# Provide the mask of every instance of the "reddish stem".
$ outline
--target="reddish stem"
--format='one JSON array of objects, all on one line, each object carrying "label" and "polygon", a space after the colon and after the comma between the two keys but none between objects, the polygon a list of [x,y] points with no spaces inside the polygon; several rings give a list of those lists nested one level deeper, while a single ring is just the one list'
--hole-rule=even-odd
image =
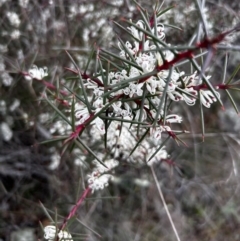
[{"label": "reddish stem", "polygon": [[88,123],[90,123],[94,116],[93,112],[88,118],[89,119],[87,119],[81,124],[77,126],[74,132],[70,135],[70,139],[74,139],[78,137],[78,136],[81,132],[83,129],[84,131],[84,129]]},{"label": "reddish stem", "polygon": [[159,71],[168,69],[172,66],[179,61],[183,59],[192,58],[194,57],[193,52],[193,50],[189,50],[181,53],[176,54],[174,59],[170,61],[165,61],[163,65],[159,66],[156,67],[157,71],[159,72]]},{"label": "reddish stem", "polygon": [[76,212],[81,204],[82,204],[85,199],[89,193],[90,193],[91,189],[89,186],[84,192],[78,201],[75,205],[71,210],[67,217],[64,220],[61,226],[60,225],[60,229],[59,231],[63,230],[66,226],[67,225],[67,221],[73,217],[76,213]]},{"label": "reddish stem", "polygon": [[81,73],[79,70],[75,70],[65,67],[65,69],[74,73],[78,75],[82,75],[80,76],[84,79],[88,79],[88,78],[95,82],[98,86],[103,87],[104,87],[103,83],[97,78],[94,78],[89,75],[85,73]]}]

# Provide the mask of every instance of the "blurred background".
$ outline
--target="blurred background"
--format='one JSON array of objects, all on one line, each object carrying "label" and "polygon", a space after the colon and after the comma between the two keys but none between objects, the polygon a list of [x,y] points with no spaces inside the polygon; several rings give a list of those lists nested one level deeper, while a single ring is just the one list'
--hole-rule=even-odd
[{"label": "blurred background", "polygon": [[[71,73],[64,68],[73,66],[65,50],[69,52],[81,69],[85,66],[91,49],[96,46],[117,52],[117,35],[125,41],[129,39],[125,32],[112,23],[116,21],[126,26],[122,19],[132,19],[135,23],[139,18],[139,12],[134,2],[130,0],[106,0],[102,1],[92,0],[84,1],[78,0],[20,0],[16,1],[0,0],[0,178],[0,241],[27,241],[44,240],[40,223],[47,226],[50,222],[43,205],[55,221],[62,221],[83,191],[82,182],[89,166],[85,166],[78,151],[66,152],[61,156],[63,142],[52,142],[43,146],[39,143],[65,132],[66,128],[48,104],[39,100],[45,87],[40,81],[27,81],[20,72],[26,71],[34,64],[41,67],[46,66],[50,75],[45,79],[53,84],[66,84],[66,79]],[[182,139],[188,146],[178,145],[173,141],[168,143],[167,150],[174,165],[169,165],[163,162],[155,167],[158,179],[161,184],[168,207],[181,239],[194,241],[205,240],[213,241],[240,240],[239,170],[240,166],[239,148],[240,142],[239,134],[240,126],[239,117],[223,91],[221,95],[225,110],[217,103],[210,109],[204,109],[205,117],[205,137],[203,142],[199,109],[195,106],[188,108],[184,105],[177,107],[184,117],[183,130],[190,130],[190,134],[182,135]],[[127,163],[116,170],[120,180],[111,183],[109,187],[92,195],[77,212],[78,219],[72,222],[69,228],[74,240],[112,240],[116,241],[131,240],[139,241],[176,240],[150,172],[146,167],[136,167]],[[163,7],[175,6],[161,17],[161,21],[165,26],[166,42],[176,45],[187,45],[194,34],[198,31],[200,19],[195,1],[177,1],[165,0]],[[204,11],[210,36],[233,27],[240,21],[240,1],[206,0]],[[226,42],[229,47],[229,51],[221,50],[217,52],[208,70],[213,83],[221,83],[223,76],[223,67],[226,53],[229,57],[226,78],[229,78],[240,61],[239,51],[232,51],[231,46],[239,45],[239,36],[236,34],[229,37]],[[151,14],[155,1],[139,1]],[[238,104],[239,92],[232,92],[233,96]],[[175,25],[182,30],[172,29],[166,25]],[[183,66],[185,73],[191,73],[189,67]],[[234,81],[238,81],[240,76],[237,74]],[[88,137],[91,141],[91,132]],[[90,65],[90,70],[95,67]]]}]

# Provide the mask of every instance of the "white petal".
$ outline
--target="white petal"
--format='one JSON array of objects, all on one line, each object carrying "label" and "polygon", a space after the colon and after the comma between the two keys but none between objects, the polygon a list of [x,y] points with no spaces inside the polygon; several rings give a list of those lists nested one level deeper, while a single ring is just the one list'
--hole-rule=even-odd
[{"label": "white petal", "polygon": [[95,119],[95,123],[97,127],[101,134],[105,134],[105,125],[102,119],[98,117]]}]

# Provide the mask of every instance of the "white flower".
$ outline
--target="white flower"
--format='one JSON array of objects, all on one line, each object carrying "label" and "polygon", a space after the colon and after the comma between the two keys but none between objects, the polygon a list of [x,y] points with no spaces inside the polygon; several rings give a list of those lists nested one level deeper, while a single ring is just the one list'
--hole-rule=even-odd
[{"label": "white flower", "polygon": [[109,174],[104,174],[100,176],[100,173],[96,171],[95,171],[90,175],[88,175],[89,179],[88,180],[89,186],[92,190],[92,194],[95,190],[103,189],[107,186],[109,185],[109,181],[113,176]]},{"label": "white flower", "polygon": [[29,71],[29,73],[30,77],[36,79],[41,80],[46,76],[48,76],[47,70],[48,71],[47,67],[39,68],[35,65],[33,65]]},{"label": "white flower", "polygon": [[44,229],[44,238],[49,240],[53,240],[55,239],[57,235],[56,233],[57,231],[55,226],[49,225],[50,226],[46,226]]},{"label": "white flower", "polygon": [[158,85],[158,80],[157,82],[156,77],[153,76],[151,77],[146,81],[146,85],[147,89],[150,93],[150,94],[154,95],[156,91],[156,89]]},{"label": "white flower", "polygon": [[197,72],[196,70],[192,75],[186,76],[183,78],[183,82],[184,82],[186,87],[190,87],[195,86],[199,84],[200,84],[198,78],[196,78]]},{"label": "white flower", "polygon": [[114,113],[118,115],[121,115],[122,108],[121,107],[122,104],[121,101],[116,101],[118,102],[114,102],[112,105]]},{"label": "white flower", "polygon": [[[155,57],[157,61],[158,65],[158,66],[162,66],[164,62],[163,59],[163,57],[165,61],[170,61],[174,59],[174,54],[169,50],[167,50],[163,52],[163,56],[158,52],[155,53]],[[175,70],[173,71],[177,73]]]},{"label": "white flower", "polygon": [[164,132],[170,132],[172,131],[170,127],[166,125],[162,125],[154,128],[150,128],[150,135],[153,136],[154,139],[159,140],[161,139],[161,133]]},{"label": "white flower", "polygon": [[147,118],[147,114],[145,109],[142,110],[142,115],[140,120],[140,110],[137,110],[136,113],[135,120],[140,121],[140,122],[146,120]]},{"label": "white flower", "polygon": [[[100,97],[104,92],[104,91],[103,87],[99,87],[98,84],[89,78],[88,77],[87,81],[88,82],[83,85],[87,86],[88,89],[92,89],[94,90],[93,93],[98,97]],[[101,80],[100,77],[99,80]]]},{"label": "white flower", "polygon": [[59,241],[64,240],[69,241],[73,241],[71,234],[66,231],[65,231],[60,230],[57,234],[57,228],[55,226],[51,225],[44,227],[44,238],[50,241],[52,241],[56,239],[57,236],[59,239]]},{"label": "white flower", "polygon": [[113,110],[114,113],[118,116],[127,117],[132,115],[132,111],[130,107],[127,103],[123,102],[125,103],[123,104],[125,109],[121,108],[122,104],[122,102],[118,101],[112,104]]},{"label": "white flower", "polygon": [[102,97],[98,97],[94,102],[93,105],[94,108],[96,108],[95,112],[97,112],[104,107],[103,101]]},{"label": "white flower", "polygon": [[138,96],[142,96],[143,92],[142,87],[144,84],[145,83],[140,83],[138,84],[137,84],[135,92]]},{"label": "white flower", "polygon": [[127,74],[126,70],[123,69],[121,72],[115,72],[117,73],[111,72],[109,74],[109,79],[110,79],[112,84],[116,84],[127,78]]},{"label": "white flower", "polygon": [[45,123],[48,121],[49,121],[50,117],[50,113],[43,113],[39,114],[38,118],[40,123],[44,124]]},{"label": "white flower", "polygon": [[62,230],[58,233],[59,241],[63,240],[64,241],[73,241],[71,234],[66,231],[62,231]]},{"label": "white flower", "polygon": [[162,139],[161,138],[162,129],[158,127],[159,128],[150,128],[150,135],[153,136],[154,139],[158,140]]},{"label": "white flower", "polygon": [[[78,120],[79,119],[76,123],[78,125],[84,123],[90,116],[90,114],[87,107],[84,107],[77,103],[76,102],[75,111],[75,116]],[[105,134],[105,125],[103,121],[100,117],[96,117],[91,123],[93,125],[95,124],[97,128],[100,132],[100,134]],[[103,102],[101,97],[99,97],[93,104],[93,105],[96,109],[95,108],[94,112],[97,113],[101,110],[103,106]]]},{"label": "white flower", "polygon": [[151,115],[153,119],[155,119],[159,120],[160,119],[158,114],[158,117],[157,115],[157,111],[155,109],[151,109],[153,110],[150,110]]},{"label": "white flower", "polygon": [[95,169],[96,173],[100,173],[102,174],[108,171],[112,170],[119,165],[119,162],[113,159],[109,159],[109,160],[104,161],[105,166],[104,166],[100,163],[95,160],[94,163],[96,165]]},{"label": "white flower", "polygon": [[181,123],[182,121],[182,117],[179,116],[175,114],[170,114],[172,115],[167,115],[165,119],[166,123]]},{"label": "white flower", "polygon": [[12,139],[13,133],[9,126],[6,122],[2,122],[0,125],[0,135],[2,140],[6,141],[10,141]]},{"label": "white flower", "polygon": [[52,135],[53,133],[57,132],[61,135],[63,135],[70,134],[72,130],[70,125],[66,123],[66,122],[62,120],[57,120],[59,121],[56,121],[50,129],[51,130],[49,130]]},{"label": "white flower", "polygon": [[129,91],[130,89],[129,96],[131,99],[136,92],[137,88],[136,84],[132,83],[130,83],[129,86]]},{"label": "white flower", "polygon": [[[194,72],[194,73],[188,76],[186,76],[182,78],[186,88],[187,86],[188,88],[190,87],[197,86],[203,83],[202,79],[199,78],[199,76],[197,76],[197,71]],[[212,77],[208,75],[207,77],[206,75],[206,79],[208,80]]]},{"label": "white flower", "polygon": [[[199,92],[200,96],[200,100],[203,105],[208,108],[210,108],[210,107],[212,103],[217,101],[217,100],[213,93],[211,92],[213,91],[207,90],[200,90]],[[220,94],[219,93],[215,91],[215,93],[218,97],[219,98],[220,98]]]},{"label": "white flower", "polygon": [[90,117],[89,111],[88,111],[87,107],[76,107],[75,112],[75,117],[79,119],[79,123],[81,124]]},{"label": "white flower", "polygon": [[144,54],[139,54],[139,55],[136,59],[137,64],[143,69],[143,73],[148,73],[150,72],[155,68],[156,64],[156,60],[155,56],[151,53],[145,54],[147,53],[142,53]]},{"label": "white flower", "polygon": [[177,102],[177,101],[182,100],[184,100],[184,98],[182,94],[177,91],[167,91],[167,93],[170,99]]},{"label": "white flower", "polygon": [[53,153],[55,154],[52,154],[50,158],[51,160],[51,162],[49,166],[47,167],[51,170],[55,170],[59,166],[61,157],[60,156],[58,153]]},{"label": "white flower", "polygon": [[100,134],[104,135],[105,133],[105,125],[102,119],[98,117],[97,117],[94,119],[95,120],[91,122],[91,124],[95,124],[97,128],[100,132]]},{"label": "white flower", "polygon": [[162,66],[163,64],[163,60],[161,54],[158,52],[156,52],[155,55],[157,62],[158,66]]},{"label": "white flower", "polygon": [[130,116],[132,115],[132,110],[129,105],[129,103],[128,105],[125,101],[124,104],[125,111],[123,116],[122,114],[123,117]]},{"label": "white flower", "polygon": [[88,78],[86,83],[83,85],[87,86],[88,89],[94,89],[98,87],[97,83],[92,80],[89,78]]},{"label": "white flower", "polygon": [[167,93],[175,91],[176,87],[178,87],[178,86],[175,81],[171,81],[167,84],[169,85],[167,87],[165,80],[161,78],[158,82],[159,82],[158,87],[160,91],[164,91],[165,88],[167,88],[167,92],[169,92]]},{"label": "white flower", "polygon": [[142,96],[143,93],[142,86],[145,84],[143,83],[138,84],[134,83],[130,83],[128,87],[126,87],[123,89],[123,93],[126,95],[130,95],[129,96],[131,99],[135,93],[136,94],[139,96]]},{"label": "white flower", "polygon": [[[119,55],[121,56],[119,57],[125,58],[125,59],[129,57],[129,54],[125,52],[126,51],[122,48],[121,44],[122,45],[119,41],[118,45],[120,49],[121,50]],[[128,50],[131,55],[134,55],[135,53],[135,52],[132,47],[131,43],[128,41],[125,43],[125,46]]]},{"label": "white flower", "polygon": [[196,90],[195,90],[191,87],[192,88],[187,88],[183,90],[187,92],[192,95],[194,96],[187,95],[189,94],[182,93],[182,96],[184,100],[186,103],[187,104],[191,106],[195,104],[197,98],[197,94],[198,94]]},{"label": "white flower", "polygon": [[165,38],[164,27],[164,25],[159,23],[157,26],[156,31],[157,29],[157,33],[155,33],[155,28],[152,29],[152,33],[157,35],[158,38],[162,40]]},{"label": "white flower", "polygon": [[129,77],[132,78],[139,76],[141,74],[139,70],[140,69],[134,68],[136,67],[132,67],[130,68]]},{"label": "white flower", "polygon": [[[164,145],[155,155],[150,161],[147,161],[147,165],[150,166],[154,164],[154,163],[161,162],[162,159],[166,159],[168,157],[168,153],[167,152],[164,148],[166,147]],[[157,148],[153,148],[153,150],[152,148],[149,154],[148,152],[147,159],[148,160],[156,150],[155,149]]]},{"label": "white flower", "polygon": [[95,88],[93,93],[98,97],[102,96],[104,93],[103,87],[97,87],[99,88]]},{"label": "white flower", "polygon": [[18,28],[21,22],[18,15],[14,12],[8,12],[7,15],[9,21],[11,25],[17,28]]},{"label": "white flower", "polygon": [[[134,38],[138,39],[140,42],[142,39],[143,33],[144,32],[140,31],[133,26],[126,28],[129,29],[132,34]],[[144,22],[141,20],[140,20],[135,24],[140,28],[145,29]]]},{"label": "white flower", "polygon": [[20,31],[15,29],[15,30],[12,31],[10,35],[11,38],[15,40],[18,39],[19,39],[21,33],[20,32]]}]

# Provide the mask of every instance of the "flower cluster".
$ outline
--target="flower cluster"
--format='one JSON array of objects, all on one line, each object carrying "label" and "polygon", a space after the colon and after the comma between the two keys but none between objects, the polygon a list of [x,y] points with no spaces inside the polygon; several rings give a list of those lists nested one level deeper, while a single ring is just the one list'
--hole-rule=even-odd
[{"label": "flower cluster", "polygon": [[[220,99],[220,95],[217,90],[209,89],[207,84],[212,76],[207,76],[202,79],[202,73],[195,72],[188,74],[176,68],[173,61],[178,53],[167,49],[170,45],[165,42],[165,32],[164,25],[160,23],[155,23],[154,27],[143,21],[139,21],[135,24],[129,21],[131,25],[128,29],[129,33],[132,37],[133,41],[119,42],[120,51],[119,56],[123,63],[122,67],[115,71],[107,71],[103,69],[94,76],[90,76],[77,70],[76,73],[82,75],[80,89],[84,88],[85,96],[85,101],[75,101],[73,110],[74,111],[76,130],[71,136],[69,140],[77,137],[88,124],[94,125],[89,132],[97,139],[107,133],[107,148],[111,150],[111,154],[116,160],[110,159],[106,159],[101,153],[97,153],[98,157],[98,161],[102,158],[102,162],[94,162],[95,167],[88,176],[88,183],[93,192],[107,186],[109,182],[114,176],[114,169],[120,164],[119,161],[123,159],[127,161],[135,162],[143,164],[151,165],[169,157],[165,148],[166,147],[161,145],[163,134],[177,140],[176,130],[172,130],[173,126],[182,122],[182,117],[173,111],[168,107],[171,103],[182,102],[192,107],[198,99],[205,107],[210,108],[213,103]],[[40,80],[47,75],[47,70],[33,66],[28,73],[30,77]],[[139,136],[145,133],[147,133],[146,138],[138,142]],[[166,63],[173,62],[170,66],[165,67]],[[96,135],[96,128],[100,135]],[[108,118],[113,119],[108,122]],[[71,102],[67,103],[70,107]]]},{"label": "flower cluster", "polygon": [[[98,77],[97,81],[93,78],[87,78],[85,81],[85,87],[92,90],[92,100],[95,114],[99,112],[113,97],[118,100],[111,104],[108,114],[109,117],[132,121],[139,121],[146,124],[142,129],[149,128],[150,140],[159,141],[156,145],[144,150],[143,146],[149,146],[144,140],[137,149],[146,158],[148,166],[169,156],[163,147],[157,151],[156,147],[161,143],[162,133],[165,133],[174,139],[177,138],[175,133],[172,129],[172,125],[182,122],[182,117],[177,114],[170,112],[170,109],[163,110],[170,102],[178,102],[182,101],[192,107],[198,99],[205,107],[210,108],[212,103],[217,101],[220,96],[216,89],[214,93],[206,87],[199,73],[186,74],[173,67],[169,68],[161,68],[165,63],[173,60],[175,55],[172,51],[165,49],[168,44],[164,42],[165,36],[164,25],[158,23],[156,28],[152,28],[151,33],[162,42],[156,43],[151,36],[146,35],[147,26],[143,21],[139,21],[128,28],[134,40],[133,42],[128,41],[124,44],[119,42],[120,51],[119,55],[123,60],[126,67],[116,72],[109,72],[106,77],[103,70],[103,75]],[[134,130],[134,124],[130,128],[130,124],[122,123],[120,134],[115,138],[111,138],[108,143],[110,149],[115,149],[119,155],[119,151],[112,147],[119,145],[121,141],[121,152],[129,153],[125,155],[127,160],[135,161],[137,159],[133,154],[130,158],[128,155],[136,144],[136,127]],[[110,174],[104,174],[96,168],[89,177],[88,181],[93,191],[104,188],[112,177]],[[76,117],[81,122],[87,119],[89,116],[88,108],[84,107],[76,110]],[[102,115],[99,115],[93,124],[96,124],[101,134],[105,134],[104,123],[101,119]],[[113,123],[108,128],[108,133],[117,132],[118,124],[112,129]],[[107,80],[107,87],[104,89],[103,79]],[[211,76],[205,76],[207,82]],[[103,103],[104,96],[108,97],[105,101]],[[106,89],[110,92],[106,96]],[[131,140],[126,146],[127,140]],[[130,62],[134,64],[127,64]]]},{"label": "flower cluster", "polygon": [[[146,27],[143,21],[138,21],[135,25],[128,28],[135,41],[131,44],[129,40],[125,44],[119,43],[120,51],[120,57],[134,63],[119,71],[115,72],[110,72],[106,78],[108,82],[108,89],[112,91],[109,95],[110,98],[120,98],[111,105],[112,109],[110,116],[121,117],[130,117],[131,120],[140,120],[140,114],[139,110],[143,95],[148,96],[144,100],[141,118],[141,121],[145,121],[152,122],[154,118],[158,120],[158,126],[151,129],[151,134],[156,138],[161,138],[161,132],[167,132],[171,131],[170,123],[181,123],[182,118],[176,114],[166,115],[163,110],[163,106],[167,103],[161,104],[161,111],[156,111],[163,100],[165,90],[167,95],[167,102],[172,101],[177,102],[182,101],[191,106],[195,104],[198,98],[205,107],[210,108],[211,104],[217,100],[216,96],[220,99],[220,95],[216,90],[214,93],[210,90],[198,87],[204,83],[196,71],[188,76],[183,72],[178,72],[173,65],[171,69],[161,69],[165,62],[173,60],[174,56],[173,52],[164,49],[166,44],[156,44],[149,36],[145,36]],[[93,108],[95,108],[95,113],[99,112],[104,107],[103,100],[103,95],[107,95],[104,91],[102,80],[103,76],[99,76],[98,81],[88,78],[85,85],[87,89],[93,90]],[[76,117],[81,122],[85,121],[90,115],[87,108],[83,107],[76,110]],[[151,31],[160,41],[164,41],[165,35],[163,24],[158,24],[155,32],[154,27]],[[103,122],[98,118],[95,122],[98,126],[101,133],[104,134],[103,126]],[[135,101],[126,101],[127,98],[135,98]],[[207,76],[206,79],[210,79],[211,76]]]}]

